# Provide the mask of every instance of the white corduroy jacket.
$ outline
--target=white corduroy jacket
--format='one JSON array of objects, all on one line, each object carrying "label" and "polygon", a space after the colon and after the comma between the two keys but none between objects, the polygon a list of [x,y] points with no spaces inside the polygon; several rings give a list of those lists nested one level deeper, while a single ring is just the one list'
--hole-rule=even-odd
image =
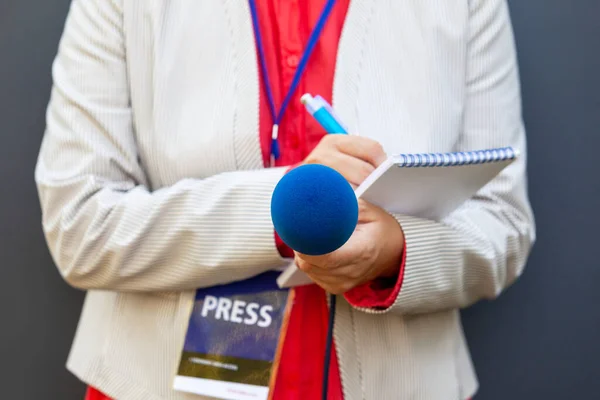
[{"label": "white corduroy jacket", "polygon": [[[73,0],[53,70],[54,83],[36,175],[43,214],[43,225],[51,253],[66,282],[88,291],[68,366],[77,377],[119,400],[169,400],[198,399],[171,389],[196,288],[243,279],[284,264],[276,249],[270,215],[270,195],[284,168],[263,169],[259,139],[259,75],[249,9],[246,0]],[[438,152],[508,146],[519,147],[523,156],[441,223],[397,214],[406,236],[406,268],[401,291],[392,307],[382,311],[355,309],[339,298],[335,334],[345,399],[463,400],[475,394],[477,382],[463,334],[458,310],[484,298],[495,298],[521,274],[536,234],[526,188],[526,141],[521,116],[517,61],[507,5],[504,0],[352,0],[337,55],[333,104],[353,133],[377,139],[389,154],[401,152]]]}]

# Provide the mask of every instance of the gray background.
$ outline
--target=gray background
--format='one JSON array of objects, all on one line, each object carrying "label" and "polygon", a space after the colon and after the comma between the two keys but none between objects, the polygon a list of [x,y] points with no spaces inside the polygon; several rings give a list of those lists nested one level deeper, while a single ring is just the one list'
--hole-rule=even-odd
[{"label": "gray background", "polygon": [[[597,152],[600,145],[600,29],[600,0],[515,0],[510,2],[520,58],[525,117],[530,145],[530,193],[538,224],[538,241],[523,278],[496,302],[479,304],[463,313],[466,330],[481,383],[478,399],[516,400],[577,398],[590,399],[600,397],[600,374],[597,369],[600,347],[596,339],[600,330],[599,262],[595,251],[599,246],[597,203],[600,196],[600,183]],[[0,253],[3,274],[0,280],[0,357],[2,364],[0,375],[0,397],[10,399],[82,399],[84,387],[63,368],[78,317],[83,295],[68,287],[60,278],[50,258],[41,233],[39,205],[33,181],[33,169],[44,127],[44,114],[50,87],[50,68],[69,4],[69,0],[0,0],[0,211]]]}]

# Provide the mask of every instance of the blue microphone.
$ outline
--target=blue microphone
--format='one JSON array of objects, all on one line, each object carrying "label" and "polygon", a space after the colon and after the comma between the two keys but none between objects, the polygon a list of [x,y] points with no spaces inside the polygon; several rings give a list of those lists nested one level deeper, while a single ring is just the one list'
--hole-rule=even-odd
[{"label": "blue microphone", "polygon": [[273,193],[271,203],[271,216],[276,231],[284,243],[297,252],[308,255],[321,255],[333,252],[345,244],[355,230],[358,220],[358,202],[353,189],[343,176],[332,168],[318,164],[308,164],[296,168],[288,172],[277,184]]}]

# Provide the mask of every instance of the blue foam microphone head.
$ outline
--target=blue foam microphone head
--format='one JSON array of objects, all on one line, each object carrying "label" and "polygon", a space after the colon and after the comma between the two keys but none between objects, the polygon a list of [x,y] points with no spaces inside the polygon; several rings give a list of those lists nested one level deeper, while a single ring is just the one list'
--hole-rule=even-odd
[{"label": "blue foam microphone head", "polygon": [[271,216],[276,231],[284,243],[297,252],[308,255],[323,255],[334,251],[345,244],[355,230],[358,219],[358,202],[353,189],[343,176],[332,168],[317,164],[311,164],[298,167],[288,172],[280,181],[274,190],[271,202]]}]

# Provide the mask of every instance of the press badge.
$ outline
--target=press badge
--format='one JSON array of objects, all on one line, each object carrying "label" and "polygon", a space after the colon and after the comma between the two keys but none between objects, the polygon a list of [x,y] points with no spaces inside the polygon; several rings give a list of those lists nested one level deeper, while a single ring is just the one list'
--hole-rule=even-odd
[{"label": "press badge", "polygon": [[279,288],[276,282],[279,272],[268,272],[241,282],[198,290],[196,294],[177,374],[174,381],[174,389],[195,394],[230,400],[268,400],[275,378],[279,351],[282,345],[283,337],[282,332],[287,325],[292,296],[289,290]]}]

